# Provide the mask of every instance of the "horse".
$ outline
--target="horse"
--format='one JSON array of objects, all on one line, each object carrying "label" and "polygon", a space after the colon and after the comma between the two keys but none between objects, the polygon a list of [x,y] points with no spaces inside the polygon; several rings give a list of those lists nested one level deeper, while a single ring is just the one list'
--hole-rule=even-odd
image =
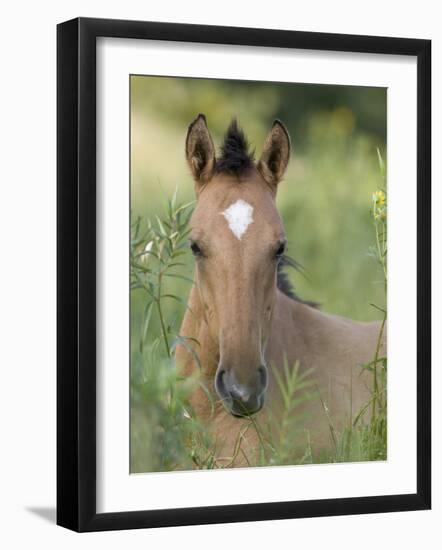
[{"label": "horse", "polygon": [[[196,342],[193,350],[187,345],[178,345],[176,353],[177,369],[184,378],[196,375],[203,383],[195,386],[190,399],[194,413],[208,428],[216,443],[216,460],[230,466],[248,466],[259,456],[260,438],[257,430],[246,430],[249,420],[265,422],[271,410],[274,420],[283,400],[279,382],[287,365],[298,365],[300,373],[310,373],[319,398],[306,401],[302,408],[313,448],[319,450],[330,446],[331,426],[340,431],[370,398],[373,377],[362,366],[372,361],[376,351],[385,355],[386,337],[379,322],[360,322],[323,312],[316,304],[301,300],[293,291],[283,271],[287,245],[283,223],[276,206],[277,189],[285,173],[291,154],[290,135],[281,120],[275,120],[265,140],[260,158],[256,163],[244,133],[235,119],[231,121],[218,156],[204,115],[200,113],[188,128],[184,152],[195,186],[196,204],[190,220],[189,242],[195,261],[195,275],[180,333],[189,342]],[[303,442],[293,441],[293,448],[302,452]],[[240,438],[242,446],[240,454],[235,450]]]}]

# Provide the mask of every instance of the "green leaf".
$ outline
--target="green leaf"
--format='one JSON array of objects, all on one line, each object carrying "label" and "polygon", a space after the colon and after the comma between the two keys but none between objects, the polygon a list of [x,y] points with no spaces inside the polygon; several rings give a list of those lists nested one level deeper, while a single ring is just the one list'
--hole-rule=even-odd
[{"label": "green leaf", "polygon": [[379,148],[376,149],[377,152],[379,168],[381,173],[382,178],[385,178],[386,173],[385,164],[381,154]]},{"label": "green leaf", "polygon": [[155,216],[157,221],[158,226],[160,230],[160,235],[164,237],[167,237],[167,232],[166,232],[162,223],[162,222],[158,216]]},{"label": "green leaf", "polygon": [[162,296],[161,294],[161,299],[166,298],[174,299],[180,303],[185,303],[184,300],[179,297],[176,296],[171,294],[163,294]]},{"label": "green leaf", "polygon": [[172,253],[171,258],[174,259],[178,257],[187,253],[187,252],[188,251],[184,250],[177,249]]},{"label": "green leaf", "polygon": [[182,275],[169,273],[164,273],[164,276],[167,277],[182,279],[183,280],[192,283],[190,284],[194,284],[194,280]]},{"label": "green leaf", "polygon": [[174,343],[171,348],[175,350],[178,343],[182,345],[193,357],[199,369],[201,370],[202,368],[199,356],[198,355],[194,348],[187,343],[187,338],[180,335],[176,335],[174,340],[176,341]]},{"label": "green leaf", "polygon": [[172,212],[174,212],[178,191],[178,186],[176,186],[170,204],[171,204],[171,208]]},{"label": "green leaf", "polygon": [[196,204],[196,200],[193,200],[189,202],[182,205],[175,211],[175,215],[182,212],[190,207],[195,205]]}]

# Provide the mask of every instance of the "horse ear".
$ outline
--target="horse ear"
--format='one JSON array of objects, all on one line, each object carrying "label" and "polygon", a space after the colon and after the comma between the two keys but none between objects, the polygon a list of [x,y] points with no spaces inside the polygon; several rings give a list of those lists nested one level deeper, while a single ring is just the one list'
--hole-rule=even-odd
[{"label": "horse ear", "polygon": [[210,180],[213,174],[215,166],[215,148],[203,114],[199,114],[197,118],[191,123],[188,129],[186,140],[186,158],[196,184],[197,191],[202,186]]},{"label": "horse ear", "polygon": [[257,166],[259,171],[267,183],[276,191],[277,185],[283,177],[289,161],[291,147],[289,134],[283,123],[279,120],[275,120],[271,129],[265,141],[263,151]]}]

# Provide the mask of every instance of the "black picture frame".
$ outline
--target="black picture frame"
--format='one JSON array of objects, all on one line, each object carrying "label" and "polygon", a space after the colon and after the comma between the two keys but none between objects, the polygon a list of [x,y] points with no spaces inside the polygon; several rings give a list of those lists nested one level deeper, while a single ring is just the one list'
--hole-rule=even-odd
[{"label": "black picture frame", "polygon": [[[431,503],[431,290],[431,217],[431,40],[332,34],[168,23],[78,18],[57,26],[57,211],[58,238],[57,246],[57,524],[76,531],[91,531],[326,516],[430,509]],[[96,513],[96,252],[96,37],[109,37],[318,50],[415,56],[417,61],[417,274],[417,493],[366,497],[234,505],[108,513]]]}]

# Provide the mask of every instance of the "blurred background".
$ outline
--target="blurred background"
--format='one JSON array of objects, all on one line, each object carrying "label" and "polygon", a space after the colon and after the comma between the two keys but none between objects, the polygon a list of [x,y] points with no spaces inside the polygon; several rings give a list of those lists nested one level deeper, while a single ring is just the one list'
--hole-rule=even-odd
[{"label": "blurred background", "polygon": [[[368,304],[373,303],[383,306],[384,298],[377,265],[367,252],[374,239],[373,224],[370,212],[372,193],[382,184],[376,149],[386,158],[386,89],[361,87],[136,76],[131,76],[131,201],[132,215],[153,219],[164,212],[166,201],[178,188],[178,200],[186,202],[194,198],[192,181],[184,158],[184,143],[188,125],[199,112],[205,113],[215,144],[219,146],[231,118],[236,116],[258,158],[267,132],[275,118],[281,119],[289,130],[292,142],[292,158],[286,175],[278,190],[277,202],[284,221],[289,244],[289,254],[305,267],[306,277],[289,270],[290,276],[300,297],[320,302],[323,310],[361,320],[378,319],[380,313]],[[178,280],[170,282],[174,290],[186,298],[189,286]],[[132,302],[132,310],[135,321],[141,306],[135,291]],[[190,254],[185,257],[190,276],[193,270]],[[180,309],[176,304],[169,304],[170,308]]]}]

